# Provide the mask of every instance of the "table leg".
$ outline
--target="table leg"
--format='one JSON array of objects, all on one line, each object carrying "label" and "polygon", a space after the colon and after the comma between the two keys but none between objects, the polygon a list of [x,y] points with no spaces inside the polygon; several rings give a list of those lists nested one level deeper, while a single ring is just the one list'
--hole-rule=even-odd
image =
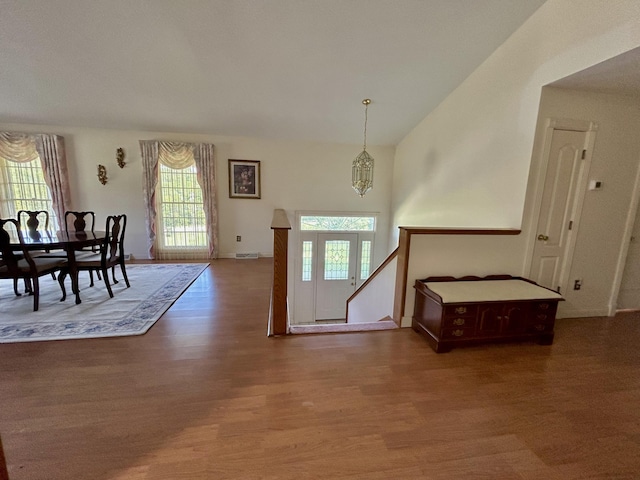
[{"label": "table leg", "polygon": [[75,293],[75,303],[80,305],[81,301],[79,291],[79,284],[78,280],[79,274],[76,261],[75,255],[75,251],[72,247],[67,250],[69,272],[71,279],[72,292]]}]

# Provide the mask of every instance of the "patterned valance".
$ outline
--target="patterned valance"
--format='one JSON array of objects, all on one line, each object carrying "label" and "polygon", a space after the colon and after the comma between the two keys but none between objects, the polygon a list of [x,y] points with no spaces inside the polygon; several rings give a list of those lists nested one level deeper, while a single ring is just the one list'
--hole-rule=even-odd
[{"label": "patterned valance", "polygon": [[190,143],[168,142],[160,141],[158,151],[158,159],[161,164],[173,169],[183,169],[192,166],[194,163],[194,145]]},{"label": "patterned valance", "polygon": [[32,161],[38,159],[39,157],[36,147],[35,137],[31,135],[23,133],[4,132],[0,132],[0,157],[7,161],[22,163]]}]

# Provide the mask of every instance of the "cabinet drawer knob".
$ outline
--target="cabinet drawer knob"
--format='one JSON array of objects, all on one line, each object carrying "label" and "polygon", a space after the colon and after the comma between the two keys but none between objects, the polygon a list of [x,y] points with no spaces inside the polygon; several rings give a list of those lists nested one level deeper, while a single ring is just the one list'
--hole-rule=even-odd
[{"label": "cabinet drawer knob", "polygon": [[542,321],[546,319],[547,319],[547,315],[545,314],[538,314],[537,317],[538,320]]},{"label": "cabinet drawer knob", "polygon": [[455,309],[455,313],[458,314],[463,314],[467,312],[467,308],[465,307],[456,307]]},{"label": "cabinet drawer knob", "polygon": [[454,336],[459,337],[463,335],[464,331],[465,330],[459,329],[457,329],[452,332],[452,333]]},{"label": "cabinet drawer knob", "polygon": [[465,324],[465,319],[463,318],[457,318],[453,320],[453,324],[459,326],[461,326]]}]

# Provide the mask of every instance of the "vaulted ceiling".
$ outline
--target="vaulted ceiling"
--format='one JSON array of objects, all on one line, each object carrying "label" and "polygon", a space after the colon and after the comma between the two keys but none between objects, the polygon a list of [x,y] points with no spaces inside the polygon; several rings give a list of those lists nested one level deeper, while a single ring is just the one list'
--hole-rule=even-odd
[{"label": "vaulted ceiling", "polygon": [[55,0],[0,0],[0,122],[213,134],[350,143],[361,143],[364,114],[362,99],[370,97],[368,144],[395,144],[451,92],[545,2],[542,0]]}]

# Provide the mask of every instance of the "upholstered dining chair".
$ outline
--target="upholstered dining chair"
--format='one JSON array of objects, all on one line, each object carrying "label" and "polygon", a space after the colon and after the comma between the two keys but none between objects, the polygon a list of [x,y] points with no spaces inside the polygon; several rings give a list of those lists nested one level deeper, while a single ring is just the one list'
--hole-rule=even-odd
[{"label": "upholstered dining chair", "polygon": [[[90,256],[83,256],[76,260],[76,263],[78,271],[92,271],[101,272],[108,292],[110,297],[114,297],[109,279],[108,270],[111,269],[113,284],[119,283],[115,276],[115,267],[119,266],[128,289],[130,286],[126,271],[124,253],[124,240],[126,228],[127,218],[126,214],[107,216],[105,230],[107,234],[104,241],[100,247],[100,252]],[[58,279],[63,291],[63,301],[66,297],[66,291],[64,287],[64,280],[69,271],[68,267],[62,269]]]},{"label": "upholstered dining chair", "polygon": [[[33,257],[27,248],[18,221],[14,219],[0,219],[0,250],[2,259],[0,263],[0,279],[14,279],[14,291],[17,296],[21,295],[17,288],[17,280],[22,279],[29,284],[33,298],[33,310],[37,311],[39,307],[39,277],[61,271],[67,264],[66,259],[61,258]],[[20,253],[15,250],[19,244]]]}]

